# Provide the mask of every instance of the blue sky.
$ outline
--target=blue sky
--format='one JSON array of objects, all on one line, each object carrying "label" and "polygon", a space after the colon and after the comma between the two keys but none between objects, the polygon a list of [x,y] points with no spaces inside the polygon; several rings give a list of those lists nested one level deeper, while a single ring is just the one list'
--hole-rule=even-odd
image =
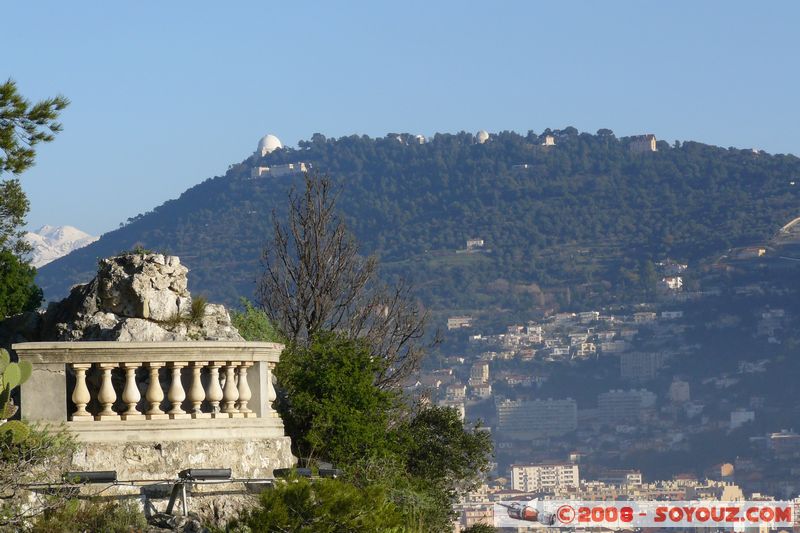
[{"label": "blue sky", "polygon": [[261,135],[272,131],[290,146],[318,131],[328,136],[397,132],[424,133],[486,130],[539,130],[572,126],[590,133],[607,126],[620,136],[648,132],[668,141],[689,139],[723,146],[754,147],[775,153],[800,153],[800,126],[797,22],[800,18],[800,4],[793,2],[676,1],[666,2],[436,2],[428,1],[392,2],[20,2],[3,4],[4,36],[0,76],[13,78],[31,100],[62,93],[73,101],[62,117],[64,132],[40,150],[36,166],[20,176],[32,203],[28,226],[71,224],[96,235],[113,229],[129,217],[148,210],[250,155]]}]

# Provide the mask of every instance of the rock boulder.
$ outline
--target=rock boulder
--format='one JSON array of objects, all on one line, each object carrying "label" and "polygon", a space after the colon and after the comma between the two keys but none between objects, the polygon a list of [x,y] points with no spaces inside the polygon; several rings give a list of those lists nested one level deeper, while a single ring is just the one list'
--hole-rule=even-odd
[{"label": "rock boulder", "polygon": [[90,340],[145,341],[218,340],[239,341],[243,340],[232,324],[229,313],[222,305],[208,304],[200,298],[193,300],[188,288],[188,269],[181,264],[179,257],[148,253],[129,253],[100,260],[97,276],[89,283],[73,287],[68,297],[58,303],[52,303],[44,313],[30,313],[10,318],[0,324],[0,344],[24,341],[67,341]]}]

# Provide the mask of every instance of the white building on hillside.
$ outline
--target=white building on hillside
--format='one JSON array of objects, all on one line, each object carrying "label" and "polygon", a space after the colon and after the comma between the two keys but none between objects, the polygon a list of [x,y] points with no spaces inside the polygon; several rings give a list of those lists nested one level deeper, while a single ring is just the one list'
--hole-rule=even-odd
[{"label": "white building on hillside", "polygon": [[579,468],[578,464],[568,463],[548,464],[511,465],[512,489],[526,492],[551,491],[572,487],[578,487],[580,483]]}]

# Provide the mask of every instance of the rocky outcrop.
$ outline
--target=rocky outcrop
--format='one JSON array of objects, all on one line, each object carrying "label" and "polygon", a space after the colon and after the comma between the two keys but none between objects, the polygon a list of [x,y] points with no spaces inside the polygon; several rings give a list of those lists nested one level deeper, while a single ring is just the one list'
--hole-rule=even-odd
[{"label": "rocky outcrop", "polygon": [[59,302],[51,304],[45,313],[29,313],[10,318],[0,324],[0,344],[25,341],[69,341],[90,340],[145,341],[218,340],[239,341],[243,340],[232,324],[228,312],[222,305],[208,304],[202,299],[193,299],[188,289],[188,269],[181,264],[179,257],[148,253],[130,253],[101,260],[96,278],[86,284],[73,287],[68,297]]}]

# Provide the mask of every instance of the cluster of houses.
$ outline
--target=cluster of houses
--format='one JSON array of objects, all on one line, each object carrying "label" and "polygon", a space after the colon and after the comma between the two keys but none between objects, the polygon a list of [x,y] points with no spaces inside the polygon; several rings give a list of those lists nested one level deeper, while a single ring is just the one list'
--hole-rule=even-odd
[{"label": "cluster of houses", "polygon": [[[575,313],[557,313],[542,321],[529,321],[526,325],[518,324],[508,326],[506,332],[493,335],[474,333],[468,337],[470,342],[486,352],[485,359],[518,359],[522,361],[539,360],[551,362],[621,354],[631,351],[634,340],[642,328],[654,329],[658,335],[672,335],[681,333],[684,327],[674,322],[684,316],[682,310],[664,310],[659,312],[649,309],[642,309],[626,315],[604,314],[599,311],[590,311]],[[634,373],[633,366],[658,366],[659,357],[641,354],[628,360]],[[473,318],[461,316],[448,319],[448,329],[459,327],[471,327]],[[642,380],[653,376],[641,376]]]}]

